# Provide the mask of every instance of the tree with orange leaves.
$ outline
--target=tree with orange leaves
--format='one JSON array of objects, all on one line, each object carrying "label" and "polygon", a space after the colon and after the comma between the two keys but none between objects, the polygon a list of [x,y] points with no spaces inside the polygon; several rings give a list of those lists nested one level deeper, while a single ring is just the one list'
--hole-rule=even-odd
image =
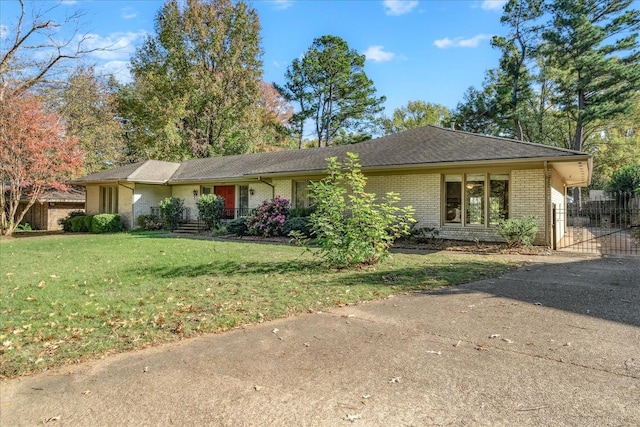
[{"label": "tree with orange leaves", "polygon": [[[57,114],[45,111],[41,103],[36,97],[26,94],[22,96],[13,96],[5,98],[0,107],[0,196],[1,211],[0,226],[3,235],[11,235],[23,218],[26,212],[47,189],[63,190],[67,188],[66,181],[74,176],[80,169],[83,159],[83,154],[80,149],[76,138],[71,138],[67,136],[61,120]],[[25,208],[19,211],[20,200],[27,200]]]}]

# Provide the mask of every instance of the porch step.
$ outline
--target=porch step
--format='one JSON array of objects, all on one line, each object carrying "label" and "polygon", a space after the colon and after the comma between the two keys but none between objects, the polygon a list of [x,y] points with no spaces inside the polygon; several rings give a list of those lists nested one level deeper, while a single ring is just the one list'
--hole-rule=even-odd
[{"label": "porch step", "polygon": [[173,231],[174,233],[183,234],[198,234],[199,232],[198,223],[196,222],[186,222],[188,223],[183,223],[179,224],[178,228]]}]

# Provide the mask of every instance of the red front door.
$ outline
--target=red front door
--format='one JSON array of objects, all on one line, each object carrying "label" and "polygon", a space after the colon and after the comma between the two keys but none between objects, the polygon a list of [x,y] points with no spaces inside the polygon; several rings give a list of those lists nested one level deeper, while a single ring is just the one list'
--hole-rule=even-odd
[{"label": "red front door", "polygon": [[235,186],[231,185],[232,186],[214,186],[214,194],[223,197],[225,201],[223,213],[223,218],[235,218]]}]

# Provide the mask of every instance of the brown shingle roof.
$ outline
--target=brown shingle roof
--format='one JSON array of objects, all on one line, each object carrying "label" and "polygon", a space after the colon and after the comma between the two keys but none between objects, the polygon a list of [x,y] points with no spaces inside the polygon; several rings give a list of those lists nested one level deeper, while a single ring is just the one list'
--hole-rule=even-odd
[{"label": "brown shingle roof", "polygon": [[212,180],[239,179],[245,177],[265,176],[278,174],[319,173],[326,169],[328,157],[344,158],[347,152],[358,153],[363,169],[415,167],[464,162],[555,159],[583,159],[589,157],[584,153],[532,143],[441,128],[434,126],[427,126],[351,145],[264,153],[259,153],[189,160],[180,164],[167,162],[149,161],[91,175],[80,179],[75,182],[126,180],[141,182],[180,182]]},{"label": "brown shingle roof", "polygon": [[128,181],[147,183],[166,183],[173,175],[180,165],[180,163],[169,162],[153,160],[147,160],[147,161],[129,164],[121,167],[92,174],[70,181],[74,183],[103,182]]}]

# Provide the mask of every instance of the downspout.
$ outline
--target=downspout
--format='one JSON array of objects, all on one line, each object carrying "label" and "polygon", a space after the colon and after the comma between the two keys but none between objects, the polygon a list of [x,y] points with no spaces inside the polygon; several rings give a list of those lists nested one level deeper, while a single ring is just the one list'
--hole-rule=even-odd
[{"label": "downspout", "polygon": [[544,162],[544,172],[545,180],[544,193],[545,225],[545,229],[544,233],[545,237],[545,243],[548,247],[552,247],[552,244],[550,236],[550,223],[549,219],[550,207],[550,200],[551,196],[550,189],[550,173],[548,167],[548,162],[546,159]]},{"label": "downspout", "polygon": [[264,180],[260,177],[258,177],[258,181],[267,185],[271,187],[272,189],[272,199],[276,198],[275,197],[275,186],[268,182]]}]

